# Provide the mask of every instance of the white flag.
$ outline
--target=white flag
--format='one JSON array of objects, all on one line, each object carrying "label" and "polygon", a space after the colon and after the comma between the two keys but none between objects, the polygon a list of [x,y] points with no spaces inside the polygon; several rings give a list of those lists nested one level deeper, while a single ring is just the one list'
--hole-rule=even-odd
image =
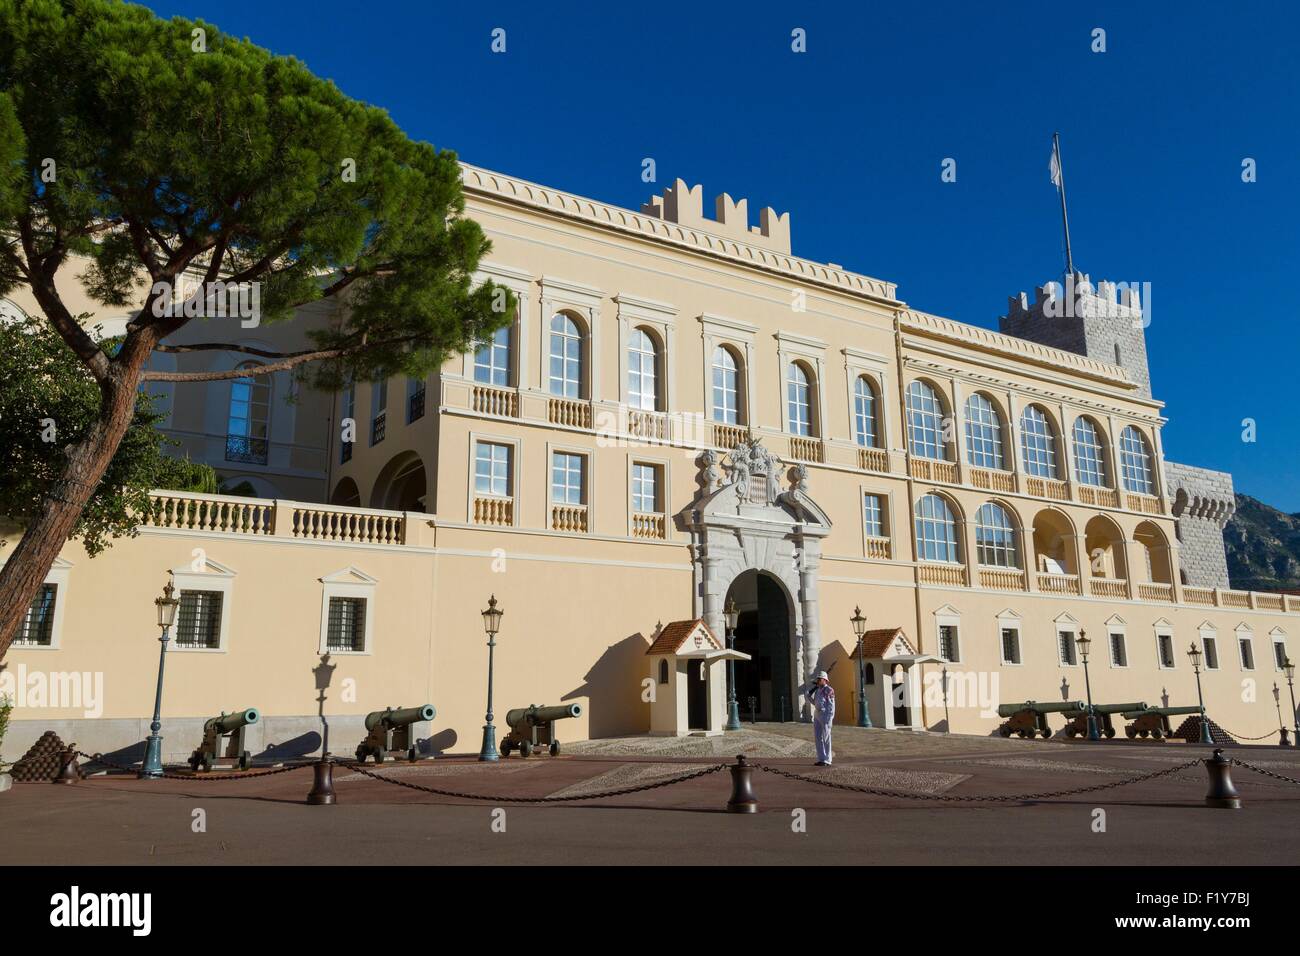
[{"label": "white flag", "polygon": [[1061,170],[1056,142],[1054,140],[1049,166],[1050,178],[1053,185],[1060,189],[1061,185]]}]

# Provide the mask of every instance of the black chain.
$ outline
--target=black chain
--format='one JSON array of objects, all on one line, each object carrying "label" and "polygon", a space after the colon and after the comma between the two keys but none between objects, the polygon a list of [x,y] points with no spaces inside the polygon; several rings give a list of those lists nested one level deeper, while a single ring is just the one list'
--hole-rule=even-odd
[{"label": "black chain", "polygon": [[1220,726],[1219,728],[1235,740],[1240,741],[1259,741],[1274,736],[1279,731],[1270,731],[1263,735],[1256,737],[1247,737],[1236,734]]},{"label": "black chain", "polygon": [[1254,766],[1244,761],[1234,757],[1231,762],[1254,772],[1292,784],[1300,785],[1300,780],[1272,772],[1263,768]]},{"label": "black chain", "polygon": [[1073,789],[1018,795],[971,795],[925,794],[845,784],[794,773],[764,764],[751,764],[757,768],[779,776],[836,789],[864,793],[879,796],[927,801],[975,803],[986,802],[1000,802],[1013,803],[1076,795],[1113,788],[1171,775],[1198,765],[1202,760],[1196,759],[1175,767],[1151,772],[1120,780]]},{"label": "black chain", "polygon": [[726,768],[728,764],[718,764],[671,778],[626,788],[565,796],[528,797],[516,796],[496,796],[444,790],[381,775],[352,762],[337,765],[357,772],[373,779],[397,786],[447,797],[478,800],[503,803],[529,803],[540,804],[592,800],[637,793],[669,786],[709,775]]},{"label": "black chain", "polygon": [[[201,775],[196,772],[192,774],[174,773],[167,772],[165,767],[162,775],[153,779],[169,779],[174,780],[208,782],[231,780],[243,780],[279,774],[310,767],[312,763],[303,763],[259,771],[243,771]],[[140,774],[140,768],[124,765],[111,761],[99,754],[88,754],[81,751],[73,751],[79,756],[89,761],[132,774]]]}]

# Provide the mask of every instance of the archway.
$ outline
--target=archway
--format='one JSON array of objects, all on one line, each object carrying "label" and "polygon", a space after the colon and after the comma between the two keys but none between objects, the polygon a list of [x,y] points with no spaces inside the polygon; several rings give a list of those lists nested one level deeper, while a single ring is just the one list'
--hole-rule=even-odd
[{"label": "archway", "polygon": [[742,717],[748,718],[751,713],[761,720],[776,721],[797,719],[800,702],[795,698],[794,621],[794,609],[783,584],[769,573],[751,569],[736,577],[728,590],[727,601],[734,600],[739,612],[735,638],[735,649],[751,656],[752,660],[735,664],[736,695]]},{"label": "archway", "polygon": [[1079,574],[1073,547],[1073,528],[1068,519],[1062,512],[1048,508],[1037,513],[1033,519],[1032,534],[1037,571],[1058,574]]},{"label": "archway", "polygon": [[370,507],[391,510],[425,512],[426,481],[424,465],[420,457],[414,452],[408,451],[395,456],[380,472],[372,492]]},{"label": "archway", "polygon": [[344,477],[337,484],[330,498],[330,504],[355,507],[361,507],[361,496],[356,482],[350,477]]}]

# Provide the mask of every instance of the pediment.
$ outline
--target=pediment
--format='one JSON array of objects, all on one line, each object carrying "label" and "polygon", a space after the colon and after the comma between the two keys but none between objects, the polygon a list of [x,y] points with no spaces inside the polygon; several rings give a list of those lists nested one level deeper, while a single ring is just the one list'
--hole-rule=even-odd
[{"label": "pediment", "polygon": [[367,574],[354,566],[349,566],[340,570],[324,576],[319,579],[323,584],[367,584],[372,585],[377,583],[377,579]]}]

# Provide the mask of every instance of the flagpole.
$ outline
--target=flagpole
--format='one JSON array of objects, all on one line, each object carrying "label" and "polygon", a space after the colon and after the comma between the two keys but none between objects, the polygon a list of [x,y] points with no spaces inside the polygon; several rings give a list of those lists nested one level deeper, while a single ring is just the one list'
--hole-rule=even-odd
[{"label": "flagpole", "polygon": [[1059,180],[1059,187],[1065,246],[1066,268],[1066,276],[1073,275],[1072,255],[1068,223],[1064,173],[1059,144],[1059,132],[1053,132],[1053,145],[1056,161]]}]

